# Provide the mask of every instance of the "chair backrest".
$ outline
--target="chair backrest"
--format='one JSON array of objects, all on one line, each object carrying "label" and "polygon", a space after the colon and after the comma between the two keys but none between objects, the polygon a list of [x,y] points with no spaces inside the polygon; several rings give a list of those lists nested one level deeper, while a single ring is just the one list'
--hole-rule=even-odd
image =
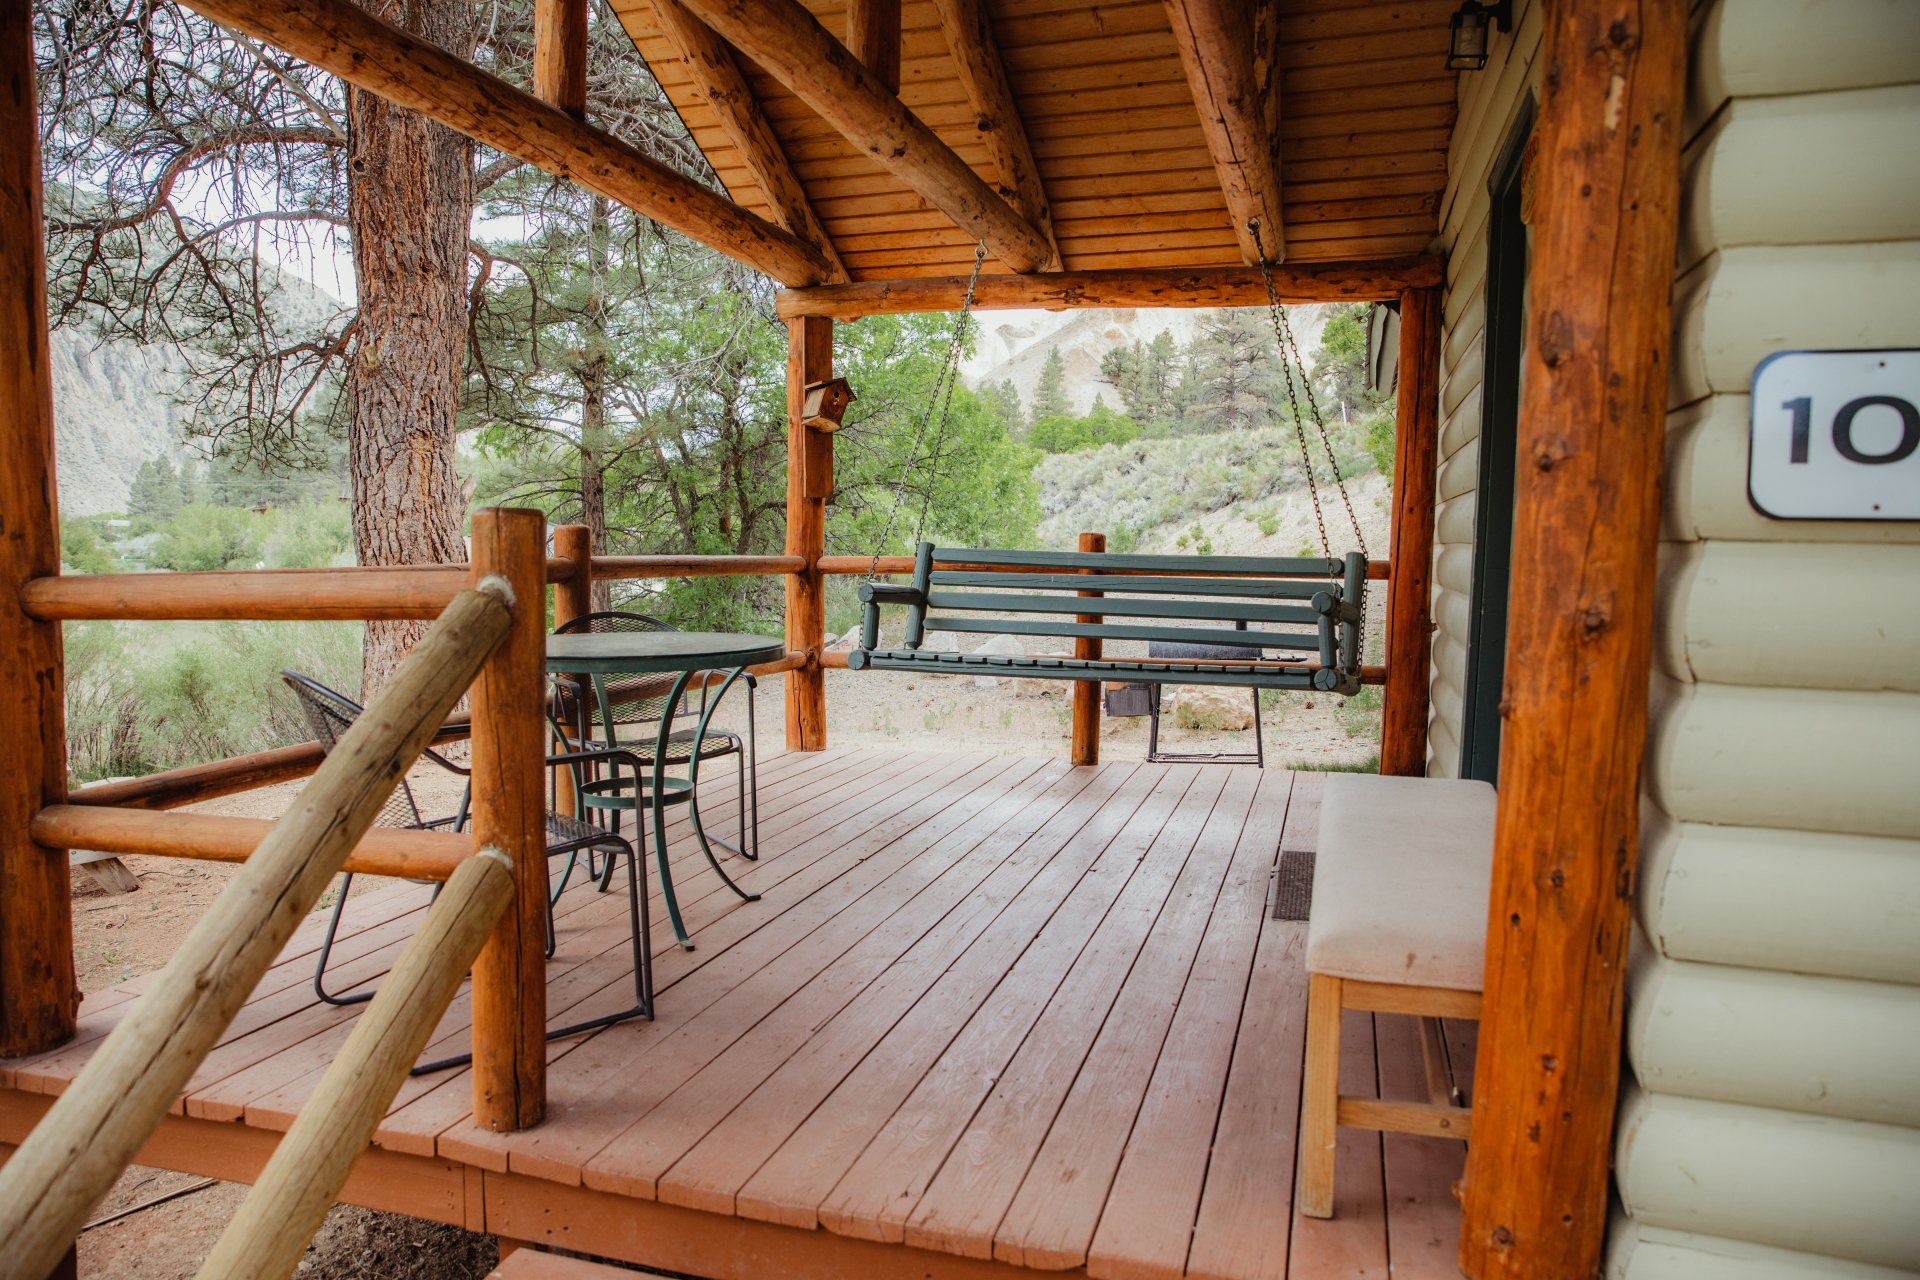
[{"label": "chair backrest", "polygon": [[[346,730],[363,712],[361,705],[335,690],[301,673],[283,669],[280,676],[293,694],[324,751],[330,754]],[[431,821],[422,810],[408,780],[404,776],[376,818],[375,826],[411,828],[426,827]],[[465,776],[471,770],[453,762],[440,752],[428,748],[422,755],[455,774]]]},{"label": "chair backrest", "polygon": [[[564,721],[577,724],[583,709],[589,726],[604,731],[627,727],[656,726],[665,714],[674,679],[672,675],[594,677],[592,687],[583,686],[576,678],[563,677],[556,682],[558,708]],[[604,634],[678,631],[674,626],[656,618],[628,611],[599,611],[582,615],[556,628],[555,634]],[[676,719],[692,713],[685,702],[673,711]],[[617,742],[617,732],[606,735]]]}]

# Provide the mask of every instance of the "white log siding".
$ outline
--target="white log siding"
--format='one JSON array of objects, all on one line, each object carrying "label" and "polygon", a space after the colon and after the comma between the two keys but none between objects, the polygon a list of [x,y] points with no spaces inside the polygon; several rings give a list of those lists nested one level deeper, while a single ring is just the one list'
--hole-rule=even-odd
[{"label": "white log siding", "polygon": [[[1920,523],[1781,522],[1761,517],[1747,502],[1748,390],[1755,364],[1774,350],[1920,346],[1920,0],[1702,0],[1695,7],[1674,328],[1665,505],[1623,1098],[1615,1157],[1619,1207],[1607,1254],[1609,1280],[1878,1280],[1920,1274],[1920,540]],[[1489,171],[1538,72],[1539,0],[1519,0],[1513,35],[1498,38],[1486,70],[1462,76],[1439,244],[1449,253],[1442,368],[1429,773],[1457,774],[1473,566]]]},{"label": "white log siding", "polygon": [[1458,775],[1469,627],[1483,366],[1489,175],[1537,76],[1533,65],[1540,41],[1541,15],[1537,0],[1517,0],[1513,34],[1496,37],[1486,69],[1460,77],[1457,122],[1449,148],[1449,179],[1442,206],[1439,245],[1448,255],[1441,365],[1433,616],[1435,629],[1430,678],[1429,773],[1434,776]]}]

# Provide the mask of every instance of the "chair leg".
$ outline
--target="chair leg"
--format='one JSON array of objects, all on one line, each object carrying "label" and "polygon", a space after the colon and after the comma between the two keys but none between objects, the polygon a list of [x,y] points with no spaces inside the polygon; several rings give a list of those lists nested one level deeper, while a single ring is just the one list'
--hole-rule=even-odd
[{"label": "chair leg", "polygon": [[1303,1215],[1316,1218],[1332,1218],[1333,1209],[1341,1033],[1341,983],[1338,978],[1310,973],[1307,1010],[1306,1049],[1299,1144],[1300,1158],[1298,1209]]},{"label": "chair leg", "polygon": [[325,974],[345,905],[351,889],[353,873],[346,873],[341,880],[338,897],[333,906],[316,963],[313,986],[316,996],[325,1003],[343,1007],[370,1001],[375,993],[371,990],[339,997],[326,990],[324,983]]}]

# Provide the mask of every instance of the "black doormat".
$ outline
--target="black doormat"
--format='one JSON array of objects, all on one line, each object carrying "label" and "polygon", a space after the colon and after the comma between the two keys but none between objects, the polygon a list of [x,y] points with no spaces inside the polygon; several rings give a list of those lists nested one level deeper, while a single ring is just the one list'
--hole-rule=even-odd
[{"label": "black doormat", "polygon": [[1271,918],[1278,920],[1306,921],[1309,917],[1312,900],[1315,855],[1314,851],[1289,851],[1282,853],[1274,872]]}]

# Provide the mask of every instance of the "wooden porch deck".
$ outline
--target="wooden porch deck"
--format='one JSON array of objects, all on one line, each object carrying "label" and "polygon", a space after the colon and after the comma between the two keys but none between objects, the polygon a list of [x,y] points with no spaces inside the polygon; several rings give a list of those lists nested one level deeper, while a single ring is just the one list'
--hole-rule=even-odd
[{"label": "wooden porch deck", "polygon": [[[499,1136],[473,1127],[465,1071],[408,1081],[345,1192],[345,1199],[694,1275],[982,1276],[1079,1269],[1095,1277],[1454,1276],[1460,1143],[1342,1131],[1336,1218],[1305,1220],[1291,1212],[1304,1025],[1303,924],[1267,918],[1268,880],[1278,849],[1311,847],[1319,778],[1243,768],[1119,763],[1077,770],[1058,760],[981,754],[833,750],[771,757],[761,764],[763,860],[732,865],[765,898],[746,905],[727,895],[681,837],[677,880],[698,951],[678,950],[655,902],[659,1018],[550,1044],[549,1120],[532,1132]],[[308,922],[236,1019],[140,1160],[243,1181],[252,1176],[343,1040],[356,1012],[317,1003],[309,986],[318,922]],[[559,951],[548,969],[554,1026],[618,1009],[631,997],[623,896],[574,887],[560,901]],[[76,1043],[37,1058],[0,1063],[0,1142],[16,1142],[144,984],[139,979],[86,1001]],[[340,985],[377,978],[421,919],[425,888],[384,881],[351,901],[332,970]],[[1419,1097],[1426,1087],[1412,1019],[1351,1014],[1344,1030],[1348,1091]],[[427,1056],[464,1051],[469,1013],[464,994],[449,1011]],[[1452,1028],[1456,1067],[1470,1071],[1471,1032]],[[718,786],[707,810],[725,831],[730,798]]]}]

